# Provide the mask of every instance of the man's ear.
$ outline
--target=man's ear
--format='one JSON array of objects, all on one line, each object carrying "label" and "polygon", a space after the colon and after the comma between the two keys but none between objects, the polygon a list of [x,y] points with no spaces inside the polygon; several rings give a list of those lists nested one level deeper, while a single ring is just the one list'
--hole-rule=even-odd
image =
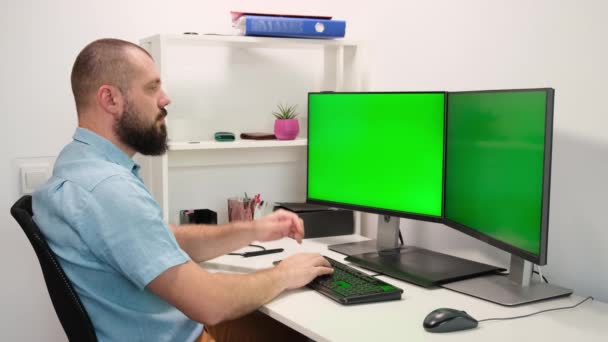
[{"label": "man's ear", "polygon": [[103,85],[98,88],[96,95],[96,99],[99,104],[104,110],[106,112],[116,117],[116,118],[122,114],[124,110],[125,100],[124,96],[120,90],[117,87],[108,85]]}]

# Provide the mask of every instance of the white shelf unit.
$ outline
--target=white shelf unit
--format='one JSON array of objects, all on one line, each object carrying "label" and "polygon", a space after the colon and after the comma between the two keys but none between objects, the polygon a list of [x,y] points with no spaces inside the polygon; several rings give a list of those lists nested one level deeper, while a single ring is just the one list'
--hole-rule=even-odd
[{"label": "white shelf unit", "polygon": [[[161,157],[136,156],[137,162],[142,166],[141,175],[162,209],[165,220],[171,223],[179,223],[179,209],[208,208],[218,211],[218,224],[223,222],[225,198],[243,193],[253,183],[276,200],[304,200],[306,169],[306,117],[300,115],[301,136],[291,141],[265,140],[238,140],[239,132],[272,131],[270,106],[268,111],[251,115],[241,109],[263,101],[263,90],[270,77],[278,80],[277,92],[297,92],[298,98],[306,98],[308,91],[359,91],[367,89],[367,77],[363,71],[364,57],[361,43],[343,39],[331,40],[209,35],[159,34],[142,39],[139,44],[153,56],[166,91],[173,100],[167,119],[169,131],[169,151]],[[249,98],[241,108],[223,116],[214,116],[213,110],[192,108],[205,108],[205,101],[224,97],[222,111],[231,104],[239,105],[239,98],[234,99],[233,86],[240,86],[247,95],[261,92],[260,98]],[[301,64],[286,67],[279,61],[283,70],[277,68],[276,75],[265,63],[275,57],[274,51],[281,51],[281,57],[291,60],[290,55],[317,54],[321,58],[307,59]],[[313,65],[320,69],[317,80],[306,86],[297,79],[292,82],[284,69],[290,67],[295,72]],[[210,132],[223,130],[226,125],[238,134],[234,142],[218,142],[211,140]],[[231,74],[237,71],[262,69],[261,79],[240,79]],[[180,136],[176,128],[180,124],[191,131],[200,125],[200,137]],[[225,54],[216,65],[206,60],[206,55],[200,53],[215,52],[218,48]],[[191,54],[196,56],[194,66],[182,62]],[[182,71],[182,80],[170,82],[172,75]],[[198,69],[210,70],[203,76],[195,76]],[[171,113],[174,105],[179,107],[176,114]],[[231,79],[233,85],[226,85],[225,79]],[[181,50],[181,55],[171,54],[175,50]],[[255,128],[256,118],[263,118]],[[213,126],[217,122],[222,122],[225,126]],[[294,84],[300,88],[292,91]],[[224,188],[219,183],[227,184]],[[218,92],[224,89],[224,94]]]},{"label": "white shelf unit", "polygon": [[282,147],[303,146],[307,146],[307,139],[303,138],[298,138],[294,140],[237,140],[230,142],[206,141],[180,142],[173,142],[169,143],[169,147],[170,151],[199,150],[228,149],[242,149],[259,148]]}]

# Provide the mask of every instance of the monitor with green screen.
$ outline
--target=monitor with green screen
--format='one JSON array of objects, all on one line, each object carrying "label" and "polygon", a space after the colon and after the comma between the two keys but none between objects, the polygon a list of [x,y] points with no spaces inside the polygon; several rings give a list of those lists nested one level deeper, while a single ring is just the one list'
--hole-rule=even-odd
[{"label": "monitor with green screen", "polygon": [[538,264],[545,264],[547,239],[553,98],[553,89],[531,89],[527,90],[488,91],[448,93],[448,102],[446,155],[445,224]]},{"label": "monitor with green screen", "polygon": [[[443,93],[309,93],[309,113],[307,202],[379,213],[376,240],[345,243],[327,246],[331,250],[348,255],[345,260],[374,271],[426,287],[441,285],[452,290],[505,305],[516,305],[572,294],[571,290],[552,285],[532,281],[532,263],[546,265],[547,249],[553,107],[554,89],[521,89]],[[399,245],[396,239],[400,229],[400,217],[440,222],[510,253],[509,275],[495,274],[503,268],[411,246]]]},{"label": "monitor with green screen", "polygon": [[309,93],[308,169],[307,200],[314,203],[333,204],[388,215],[438,221],[442,218],[443,184],[445,100],[445,92],[410,93],[406,92],[383,93]]}]

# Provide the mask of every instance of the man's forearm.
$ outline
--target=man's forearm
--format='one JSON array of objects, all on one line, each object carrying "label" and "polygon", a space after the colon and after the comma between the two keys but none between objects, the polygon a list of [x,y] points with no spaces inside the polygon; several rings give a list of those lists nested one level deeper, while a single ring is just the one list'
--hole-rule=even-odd
[{"label": "man's forearm", "polygon": [[176,307],[193,320],[212,325],[242,316],[258,308],[274,298],[288,287],[286,271],[278,268],[273,268],[249,274],[238,274],[210,273],[191,261],[187,263],[170,268],[153,280],[147,287],[151,291]]},{"label": "man's forearm", "polygon": [[279,271],[275,269],[269,269],[245,275],[240,275],[220,273],[214,274],[218,283],[232,289],[232,291],[222,292],[220,296],[224,295],[224,298],[215,298],[224,305],[224,311],[222,317],[222,321],[235,319],[251,312],[257,309],[261,306],[269,302],[278,295],[285,290],[285,281],[281,280],[281,275]]},{"label": "man's forearm", "polygon": [[245,246],[255,239],[255,234],[251,222],[240,221],[218,226],[212,225],[185,225],[171,228],[180,247],[196,262],[202,262],[230,252]]}]

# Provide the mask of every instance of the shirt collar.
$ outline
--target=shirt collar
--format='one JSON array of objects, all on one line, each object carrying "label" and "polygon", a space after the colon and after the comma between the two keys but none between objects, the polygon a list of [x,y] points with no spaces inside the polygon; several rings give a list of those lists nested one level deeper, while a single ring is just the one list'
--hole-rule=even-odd
[{"label": "shirt collar", "polygon": [[110,141],[87,129],[78,127],[73,136],[74,140],[88,145],[98,150],[111,161],[126,168],[137,175],[140,168],[130,157]]}]

